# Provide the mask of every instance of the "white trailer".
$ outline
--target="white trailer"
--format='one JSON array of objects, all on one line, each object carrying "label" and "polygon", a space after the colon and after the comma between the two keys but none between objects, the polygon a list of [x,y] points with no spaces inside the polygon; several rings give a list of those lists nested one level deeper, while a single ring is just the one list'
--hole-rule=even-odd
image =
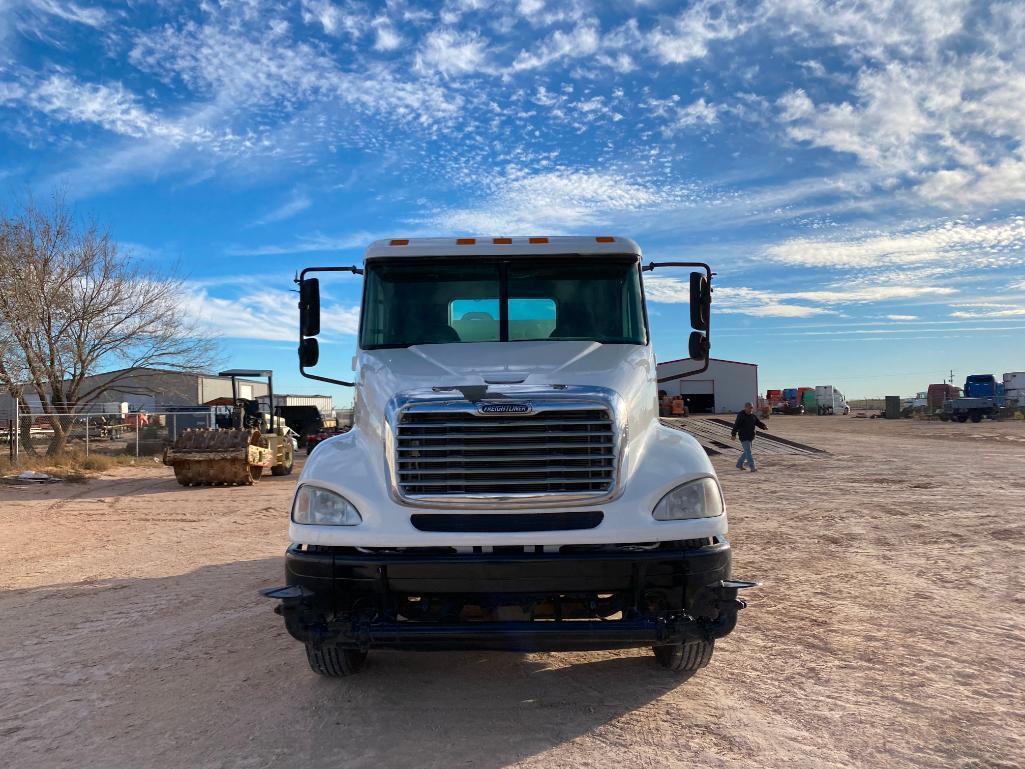
[{"label": "white trailer", "polygon": [[1008,372],[1003,374],[1003,382],[1005,390],[1025,390],[1025,372]]},{"label": "white trailer", "polygon": [[819,415],[841,414],[845,415],[849,414],[850,410],[843,394],[832,385],[815,386],[816,402],[816,410]]}]

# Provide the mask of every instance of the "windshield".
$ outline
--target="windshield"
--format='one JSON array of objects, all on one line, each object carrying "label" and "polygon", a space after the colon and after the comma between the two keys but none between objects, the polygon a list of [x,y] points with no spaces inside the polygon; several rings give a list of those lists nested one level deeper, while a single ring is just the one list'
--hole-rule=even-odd
[{"label": "windshield", "polygon": [[630,257],[617,259],[573,257],[567,258],[456,261],[430,260],[391,261],[368,264],[360,341],[363,349],[432,344],[506,341],[581,340],[622,344],[647,344],[637,259]]}]

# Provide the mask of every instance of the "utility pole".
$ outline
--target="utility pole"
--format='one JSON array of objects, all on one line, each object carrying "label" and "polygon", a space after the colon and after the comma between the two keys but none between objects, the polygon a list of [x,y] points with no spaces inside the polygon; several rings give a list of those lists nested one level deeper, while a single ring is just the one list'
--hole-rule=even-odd
[{"label": "utility pole", "polygon": [[954,373],[952,369],[950,371],[949,382],[947,382],[951,385],[953,385],[954,377]]}]

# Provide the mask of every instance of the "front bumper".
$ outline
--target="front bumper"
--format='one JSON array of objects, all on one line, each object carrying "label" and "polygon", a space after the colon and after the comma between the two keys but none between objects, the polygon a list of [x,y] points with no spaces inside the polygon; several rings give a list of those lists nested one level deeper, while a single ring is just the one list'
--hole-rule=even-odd
[{"label": "front bumper", "polygon": [[286,586],[261,592],[281,601],[277,609],[295,639],[315,644],[331,644],[349,648],[563,650],[626,648],[719,638],[733,631],[742,602],[737,591],[755,584],[730,580],[731,547],[723,537],[663,543],[652,546],[565,546],[558,548],[510,547],[462,554],[442,548],[367,551],[354,548],[292,545],[286,553]]}]

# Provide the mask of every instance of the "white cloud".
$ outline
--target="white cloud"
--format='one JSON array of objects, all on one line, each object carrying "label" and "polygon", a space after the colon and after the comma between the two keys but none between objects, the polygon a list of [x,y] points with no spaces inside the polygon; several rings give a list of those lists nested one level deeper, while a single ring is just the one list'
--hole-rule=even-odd
[{"label": "white cloud", "polygon": [[109,16],[100,8],[83,6],[73,2],[60,2],[60,0],[31,0],[27,4],[34,9],[43,13],[57,17],[63,20],[96,28],[101,28],[106,22]]},{"label": "white cloud", "polygon": [[671,205],[678,192],[672,188],[613,173],[603,173],[592,171],[559,170],[535,174],[494,177],[480,182],[489,192],[488,197],[475,205],[438,212],[430,221],[433,225],[448,231],[479,234],[534,233],[567,233],[583,227],[598,225],[608,226],[609,218],[618,214],[651,209]]},{"label": "white cloud", "polygon": [[398,49],[404,41],[401,35],[387,22],[375,24],[375,40],[373,48],[378,51],[390,51]]},{"label": "white cloud", "polygon": [[301,6],[302,18],[306,24],[319,24],[328,35],[338,36],[345,34],[354,38],[359,37],[368,25],[365,15],[358,12],[351,6],[344,8],[326,0],[302,0]]},{"label": "white cloud", "polygon": [[792,14],[798,7],[809,16],[800,28],[807,34],[817,25],[833,32],[835,44],[854,46],[847,55],[869,52],[874,61],[860,66],[850,96],[841,100],[814,100],[802,89],[791,90],[777,101],[781,123],[788,136],[798,142],[850,155],[881,176],[899,176],[929,201],[954,207],[1021,201],[1025,188],[1025,15],[1011,3],[992,4],[987,12],[974,20],[973,39],[980,43],[969,52],[945,42],[961,28],[968,4],[957,0],[938,5],[923,2],[883,4],[875,20],[852,8],[831,8],[829,22],[814,3],[795,0],[783,3]]},{"label": "white cloud", "polygon": [[137,99],[118,83],[110,85],[83,84],[66,75],[57,74],[34,84],[32,88],[22,90],[17,96],[34,108],[60,121],[95,124],[114,133],[134,137],[156,136],[175,142],[206,137],[204,132],[191,130],[178,122],[165,120],[149,112],[139,105]]},{"label": "white cloud", "polygon": [[431,32],[426,36],[417,53],[414,66],[418,71],[426,73],[436,72],[447,77],[451,77],[470,74],[487,68],[487,39],[473,32],[463,32],[452,29],[439,29]]},{"label": "white cloud", "polygon": [[954,266],[993,267],[1025,264],[1025,216],[1014,216],[1003,221],[980,224],[949,222],[941,226],[901,233],[870,235],[859,238],[797,238],[767,247],[764,251],[765,256],[776,262],[807,267],[827,267],[851,269],[892,265],[910,265],[944,260]]},{"label": "white cloud", "polygon": [[342,251],[363,248],[378,237],[361,232],[342,236],[328,236],[320,234],[306,235],[300,237],[291,243],[268,244],[256,246],[234,245],[227,248],[224,253],[229,256],[269,256],[304,253]]},{"label": "white cloud", "polygon": [[512,64],[512,71],[519,71],[543,68],[555,62],[565,59],[575,59],[591,56],[599,50],[601,39],[599,27],[594,22],[585,22],[575,27],[569,32],[558,30],[529,50],[521,50]]},{"label": "white cloud", "polygon": [[1025,317],[1025,306],[1007,305],[996,305],[991,308],[965,311],[965,310],[951,312],[952,317],[968,319],[995,319]]},{"label": "white cloud", "polygon": [[307,209],[313,204],[313,200],[310,196],[303,192],[295,191],[287,200],[277,207],[253,222],[253,225],[259,226],[286,220]]},{"label": "white cloud", "polygon": [[915,315],[897,314],[889,314],[885,316],[888,320],[897,321],[911,321],[918,320],[919,316]]},{"label": "white cloud", "polygon": [[710,43],[721,40],[730,40],[744,33],[753,23],[753,17],[741,10],[737,4],[731,1],[700,0],[691,5],[674,19],[652,30],[647,37],[646,44],[662,64],[681,64],[706,57]]},{"label": "white cloud", "polygon": [[[746,287],[716,286],[713,296],[715,311],[730,314],[742,314],[760,317],[806,317],[837,313],[833,308],[851,304],[868,304],[900,299],[912,299],[930,296],[944,296],[956,293],[954,288],[935,286],[906,286],[888,285],[858,287],[830,290],[814,290],[783,292],[757,289]],[[689,282],[676,277],[653,275],[645,278],[645,293],[650,301],[665,303],[685,303],[689,301]],[[897,318],[914,316],[889,316]]]},{"label": "white cloud", "polygon": [[[295,294],[285,290],[260,290],[231,297],[211,296],[204,287],[192,287],[185,295],[184,302],[189,318],[211,333],[223,338],[294,342],[298,337],[298,314],[295,309]],[[359,307],[333,304],[325,304],[322,309],[321,326],[324,331],[353,336],[358,330]]]}]

